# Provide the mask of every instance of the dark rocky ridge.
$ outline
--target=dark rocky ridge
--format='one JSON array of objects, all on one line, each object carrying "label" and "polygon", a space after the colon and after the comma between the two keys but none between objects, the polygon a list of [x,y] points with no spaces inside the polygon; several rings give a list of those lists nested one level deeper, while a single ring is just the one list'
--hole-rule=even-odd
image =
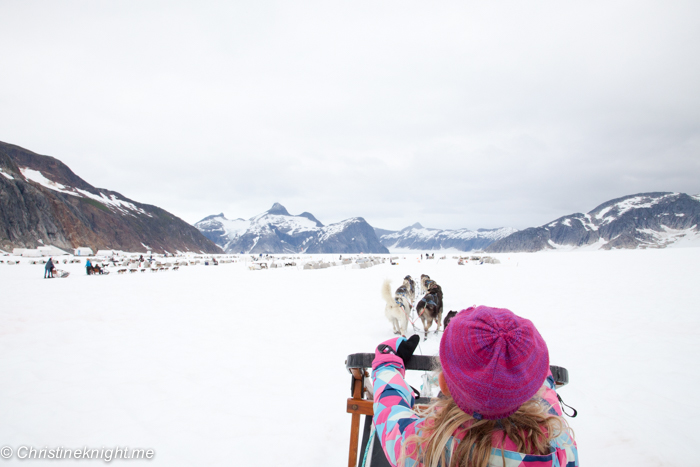
[{"label": "dark rocky ridge", "polygon": [[[88,246],[95,251],[99,249],[118,249],[128,251],[145,251],[144,243],[154,252],[194,251],[212,253],[221,251],[195,228],[163,209],[131,200],[114,191],[95,188],[75,174],[69,167],[53,157],[39,155],[15,145],[0,142],[0,168],[7,176],[0,174],[0,247],[7,250],[17,247],[33,248],[48,243],[64,249]],[[25,178],[19,168],[27,168],[38,171],[46,178],[63,186],[75,195],[53,190]],[[105,197],[119,203],[128,203],[126,208],[120,209],[80,193],[75,190],[80,189],[96,197]]]},{"label": "dark rocky ridge", "polygon": [[373,228],[361,217],[355,217],[330,226],[337,226],[341,228],[324,231],[315,241],[310,243],[309,247],[306,250],[307,253],[329,253],[344,254],[367,253],[389,253],[389,250],[381,244],[375,233]]},{"label": "dark rocky ridge", "polygon": [[[493,253],[508,252],[534,252],[559,246],[582,247],[601,243],[600,249],[660,248],[672,242],[666,236],[669,230],[695,232],[700,232],[700,199],[681,193],[654,192],[632,195],[607,201],[586,214],[577,213],[562,217],[545,225],[519,231],[488,246],[485,251]],[[686,235],[681,231],[678,236]]]}]

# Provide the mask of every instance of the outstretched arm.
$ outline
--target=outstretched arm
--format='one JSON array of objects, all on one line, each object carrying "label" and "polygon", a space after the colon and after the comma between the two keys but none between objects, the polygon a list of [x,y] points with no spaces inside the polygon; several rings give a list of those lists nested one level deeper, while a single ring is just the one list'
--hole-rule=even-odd
[{"label": "outstretched arm", "polygon": [[[404,359],[399,355],[405,355],[413,343],[402,337],[383,342],[377,349],[373,365],[372,379],[374,387],[374,415],[373,422],[386,457],[392,466],[396,466],[402,446],[407,438],[417,432],[418,426],[423,420],[412,410],[415,400],[412,390],[404,379],[405,371]],[[409,353],[409,359],[415,348],[414,344]]]}]

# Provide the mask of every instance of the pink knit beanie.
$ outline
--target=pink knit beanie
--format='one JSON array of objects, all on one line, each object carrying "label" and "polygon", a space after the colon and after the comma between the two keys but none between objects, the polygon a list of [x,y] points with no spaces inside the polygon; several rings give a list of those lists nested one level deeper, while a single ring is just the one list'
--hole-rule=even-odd
[{"label": "pink knit beanie", "polygon": [[531,321],[517,316],[509,310],[481,306],[463,310],[453,318],[445,331],[440,344],[440,359],[444,376],[451,395],[460,409],[477,419],[501,419],[512,415],[525,402],[534,396],[543,384],[549,371],[549,359],[547,345]]}]

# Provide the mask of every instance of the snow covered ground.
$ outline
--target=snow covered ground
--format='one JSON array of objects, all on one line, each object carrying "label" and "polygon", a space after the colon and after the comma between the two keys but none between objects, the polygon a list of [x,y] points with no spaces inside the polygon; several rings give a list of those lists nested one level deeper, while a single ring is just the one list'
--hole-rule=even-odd
[{"label": "snow covered ground", "polygon": [[[155,449],[154,466],[296,465],[305,466],[346,466],[351,416],[344,412],[351,382],[343,362],[349,353],[373,351],[377,343],[392,336],[380,294],[382,279],[389,277],[396,288],[404,275],[428,274],[443,286],[446,311],[481,304],[508,308],[534,321],[550,347],[551,363],[568,367],[571,383],[559,392],[580,414],[569,422],[575,431],[583,466],[673,466],[695,464],[691,452],[700,442],[696,424],[700,411],[696,395],[700,374],[696,361],[700,353],[700,316],[699,309],[700,247],[656,250],[559,252],[495,255],[503,264],[458,266],[455,259],[419,261],[419,254],[399,253],[399,266],[384,264],[361,270],[340,267],[312,271],[292,268],[249,271],[243,263],[185,267],[173,272],[86,277],[81,264],[60,265],[73,273],[66,279],[43,280],[43,265],[0,265],[0,446],[45,448],[122,447]],[[438,337],[432,334],[419,350],[426,355],[437,353]],[[33,461],[32,465],[55,465],[56,461]],[[14,456],[7,465],[20,463]]]}]

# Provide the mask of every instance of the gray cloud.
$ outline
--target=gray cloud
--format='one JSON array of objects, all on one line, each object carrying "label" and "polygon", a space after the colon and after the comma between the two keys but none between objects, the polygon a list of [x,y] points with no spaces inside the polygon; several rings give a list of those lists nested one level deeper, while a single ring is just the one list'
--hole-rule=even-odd
[{"label": "gray cloud", "polygon": [[375,226],[397,229],[414,222],[442,228],[538,225],[571,212],[586,211],[611,198],[642,191],[700,192],[700,58],[699,5],[695,2],[591,2],[575,6],[558,2],[480,4],[460,2],[293,2],[122,2],[118,3],[46,2],[5,3],[0,9],[0,51],[4,65],[0,78],[0,139],[61,159],[90,183],[118,191],[136,200],[160,206],[191,222],[222,210],[229,217],[250,217],[279,200],[292,212],[310,211],[326,224],[359,215]]}]

